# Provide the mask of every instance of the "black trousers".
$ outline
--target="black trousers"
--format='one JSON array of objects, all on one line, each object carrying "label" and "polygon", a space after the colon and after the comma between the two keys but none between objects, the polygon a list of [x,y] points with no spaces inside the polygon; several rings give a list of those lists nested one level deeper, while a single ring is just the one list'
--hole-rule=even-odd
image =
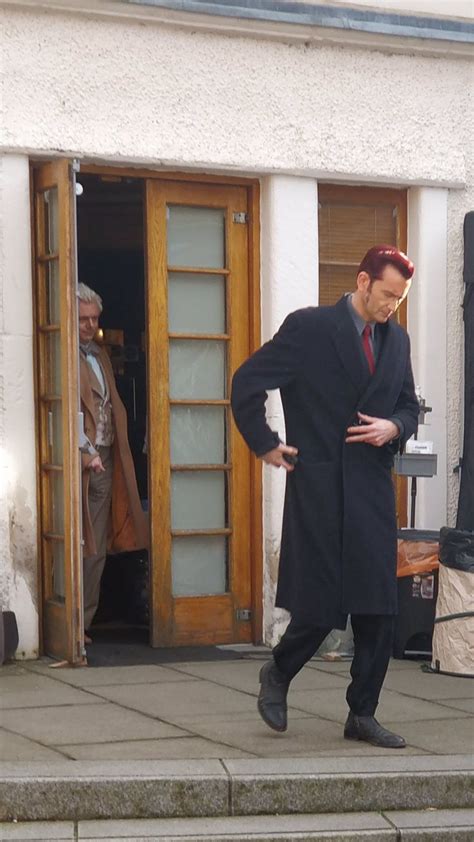
[{"label": "black trousers", "polygon": [[[350,671],[352,680],[346,692],[346,699],[350,709],[355,714],[361,716],[373,716],[376,709],[392,651],[395,617],[391,615],[350,615],[354,637],[354,655]],[[278,669],[290,681],[314,654],[332,629],[308,624],[292,619],[279,643],[273,650],[273,656]]]}]

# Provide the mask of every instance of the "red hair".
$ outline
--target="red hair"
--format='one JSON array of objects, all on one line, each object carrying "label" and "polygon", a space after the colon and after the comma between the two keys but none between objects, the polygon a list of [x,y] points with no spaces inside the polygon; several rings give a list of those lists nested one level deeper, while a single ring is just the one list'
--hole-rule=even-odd
[{"label": "red hair", "polygon": [[381,278],[383,271],[387,265],[392,265],[399,271],[406,280],[410,279],[414,272],[414,265],[405,254],[394,247],[389,245],[378,245],[369,249],[359,265],[358,272],[366,272],[372,281],[376,280]]}]

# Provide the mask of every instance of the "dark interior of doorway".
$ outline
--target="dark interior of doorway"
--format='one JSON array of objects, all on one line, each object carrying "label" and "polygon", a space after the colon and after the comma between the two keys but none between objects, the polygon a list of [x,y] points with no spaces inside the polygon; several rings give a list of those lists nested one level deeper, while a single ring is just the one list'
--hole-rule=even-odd
[{"label": "dark interior of doorway", "polygon": [[[77,199],[78,260],[79,280],[91,287],[102,297],[104,307],[100,324],[104,342],[111,356],[118,390],[127,411],[129,443],[133,457],[139,493],[144,509],[148,508],[147,456],[144,448],[146,431],[145,274],[144,255],[143,180],[125,177],[79,174],[78,181],[82,188]],[[108,556],[102,580],[99,607],[92,626],[94,644],[112,645],[115,640],[129,640],[137,646],[148,645],[149,612],[148,607],[148,558],[145,550]]]}]

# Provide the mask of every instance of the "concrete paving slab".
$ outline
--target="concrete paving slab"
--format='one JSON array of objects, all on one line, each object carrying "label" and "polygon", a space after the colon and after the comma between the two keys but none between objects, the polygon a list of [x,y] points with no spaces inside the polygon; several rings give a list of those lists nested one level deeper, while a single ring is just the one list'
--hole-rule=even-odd
[{"label": "concrete paving slab", "polygon": [[[416,698],[390,690],[384,689],[381,695],[380,704],[377,710],[377,718],[383,723],[386,719],[392,722],[421,721],[428,719],[449,719],[453,717],[453,711],[441,704]],[[342,723],[347,719],[348,707],[345,698],[345,690],[320,690],[316,692],[308,690],[294,690],[292,685],[288,697],[289,706]],[[458,711],[457,716],[461,717],[463,713]]]},{"label": "concrete paving slab", "polygon": [[284,734],[280,734],[269,729],[260,719],[256,711],[253,721],[234,720],[231,716],[225,721],[216,722],[210,717],[205,723],[202,718],[187,722],[186,726],[194,733],[206,738],[215,740],[263,757],[270,757],[310,755],[319,750],[343,749],[344,744],[341,726],[315,717],[294,720],[290,731]]},{"label": "concrete paving slab", "polygon": [[63,683],[85,688],[98,686],[117,685],[166,682],[176,682],[192,680],[192,677],[181,674],[177,669],[154,665],[144,665],[113,667],[64,668],[52,670],[49,665],[42,662],[32,662],[31,670]]},{"label": "concrete paving slab", "polygon": [[97,744],[67,745],[62,747],[63,752],[73,759],[82,760],[120,760],[163,759],[193,759],[208,758],[241,757],[255,756],[253,752],[248,752],[216,742],[193,736],[183,736],[176,739],[172,738],[153,740],[139,740]]},{"label": "concrete paving slab", "polygon": [[388,673],[384,683],[385,688],[420,698],[439,700],[452,698],[457,699],[465,698],[470,699],[474,697],[474,681],[468,678],[447,676],[434,673],[428,673],[420,671],[415,675],[409,670],[395,670]]},{"label": "concrete paving slab", "polygon": [[46,745],[59,746],[63,744],[90,742],[99,743],[127,739],[144,739],[179,736],[182,732],[175,727],[140,715],[139,713],[122,708],[117,705],[100,701],[96,704],[86,705],[75,705],[60,707],[48,707],[28,710],[27,716],[23,710],[7,710],[2,713],[2,724],[8,729]]},{"label": "concrete paving slab", "polygon": [[75,825],[71,822],[22,822],[0,823],[0,839],[4,842],[72,842],[76,839]]},{"label": "concrete paving slab", "polygon": [[426,829],[430,827],[437,828],[469,827],[474,830],[474,809],[463,809],[443,810],[435,809],[433,810],[421,810],[387,811],[383,815],[399,829],[414,828],[422,828]]},{"label": "concrete paving slab", "polygon": [[[211,717],[188,720],[181,725],[207,739],[214,739],[261,757],[297,757],[318,756],[322,753],[326,754],[351,755],[387,754],[387,750],[364,744],[362,748],[359,744],[344,740],[342,725],[315,717],[295,718],[290,710],[291,720],[289,730],[284,734],[279,734],[269,729],[260,719],[256,711],[253,720],[229,718],[217,721]],[[409,749],[409,753],[420,754],[420,749]]]},{"label": "concrete paving slab", "polygon": [[191,681],[180,685],[178,690],[173,683],[168,684],[145,684],[132,686],[96,688],[96,692],[102,697],[144,713],[175,721],[181,716],[205,714],[212,712],[220,713],[224,712],[230,713],[255,709],[255,698],[247,694],[208,682],[200,681]]},{"label": "concrete paving slab", "polygon": [[455,710],[468,712],[469,713],[474,714],[474,698],[470,699],[442,699],[440,704],[444,705]]},{"label": "concrete paving slab", "polygon": [[0,666],[0,681],[3,682],[3,678],[9,676],[20,676],[28,673],[27,668],[28,664],[35,663],[39,663],[36,661],[11,661]]},{"label": "concrete paving slab", "polygon": [[[411,723],[409,722],[403,724],[403,735],[409,745],[416,746],[436,754],[454,754],[474,750],[474,717],[461,716],[460,718],[454,718]],[[386,727],[392,730],[397,727],[397,723],[388,721],[383,723]]]},{"label": "concrete paving slab", "polygon": [[[259,673],[262,666],[262,662],[248,661],[238,661],[236,662],[176,665],[176,669],[186,674],[197,678],[256,695],[259,691]],[[292,688],[304,690],[309,689],[319,690],[320,688],[335,687],[345,687],[347,683],[345,679],[338,674],[328,673],[323,671],[304,668],[295,678],[292,683]]]},{"label": "concrete paving slab", "polygon": [[102,839],[112,837],[122,839],[134,839],[138,836],[158,839],[190,837],[191,835],[204,840],[214,839],[215,835],[235,838],[236,834],[249,835],[267,838],[269,834],[296,834],[347,831],[391,831],[395,840],[395,832],[387,820],[379,814],[371,813],[354,813],[349,815],[344,814],[267,816],[263,817],[233,816],[222,818],[198,818],[190,820],[170,819],[127,821],[102,821],[80,822],[78,829],[78,840]]},{"label": "concrete paving slab", "polygon": [[41,761],[58,760],[64,758],[62,752],[56,751],[51,747],[46,747],[25,737],[4,730],[0,727],[0,761]]},{"label": "concrete paving slab", "polygon": [[81,761],[63,760],[44,764],[37,762],[18,763],[0,762],[0,778],[4,780],[9,779],[55,779],[59,780],[80,779],[122,779],[126,780],[130,777],[152,779],[221,777],[227,780],[228,774],[222,762],[216,759],[179,759],[175,760],[142,760],[120,761]]},{"label": "concrete paving slab", "polygon": [[364,756],[341,758],[305,758],[253,759],[223,760],[222,764],[232,778],[251,775],[275,776],[290,775],[325,775],[329,776],[350,774],[361,776],[367,774],[380,774],[387,775],[405,773],[420,773],[474,772],[474,758],[471,753],[451,755],[424,755],[408,757],[404,752],[392,752],[380,757],[370,757]]},{"label": "concrete paving slab", "polygon": [[0,709],[4,710],[11,709],[78,704],[90,704],[99,701],[88,693],[61,683],[55,680],[31,672],[20,676],[1,677]]},{"label": "concrete paving slab", "polygon": [[459,828],[429,828],[428,830],[422,829],[406,829],[400,832],[398,839],[402,842],[472,842],[473,836],[473,828]]}]

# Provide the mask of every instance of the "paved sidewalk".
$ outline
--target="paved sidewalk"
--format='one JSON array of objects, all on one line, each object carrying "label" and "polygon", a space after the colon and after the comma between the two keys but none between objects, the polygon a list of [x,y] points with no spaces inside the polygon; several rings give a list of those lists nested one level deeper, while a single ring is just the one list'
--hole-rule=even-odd
[{"label": "paved sidewalk", "polygon": [[[235,660],[193,661],[151,665],[52,669],[49,659],[16,663],[0,668],[0,760],[14,762],[74,760],[79,761],[183,760],[202,759],[367,757],[395,752],[343,740],[342,732],[347,710],[344,696],[350,667],[347,661],[312,660],[293,681],[289,696],[289,731],[282,736],[271,731],[261,721],[256,710],[259,670],[269,651],[245,646]],[[472,753],[474,741],[474,681],[423,672],[419,661],[392,660],[377,715],[382,724],[404,735],[408,744],[402,755],[462,755]]]}]

